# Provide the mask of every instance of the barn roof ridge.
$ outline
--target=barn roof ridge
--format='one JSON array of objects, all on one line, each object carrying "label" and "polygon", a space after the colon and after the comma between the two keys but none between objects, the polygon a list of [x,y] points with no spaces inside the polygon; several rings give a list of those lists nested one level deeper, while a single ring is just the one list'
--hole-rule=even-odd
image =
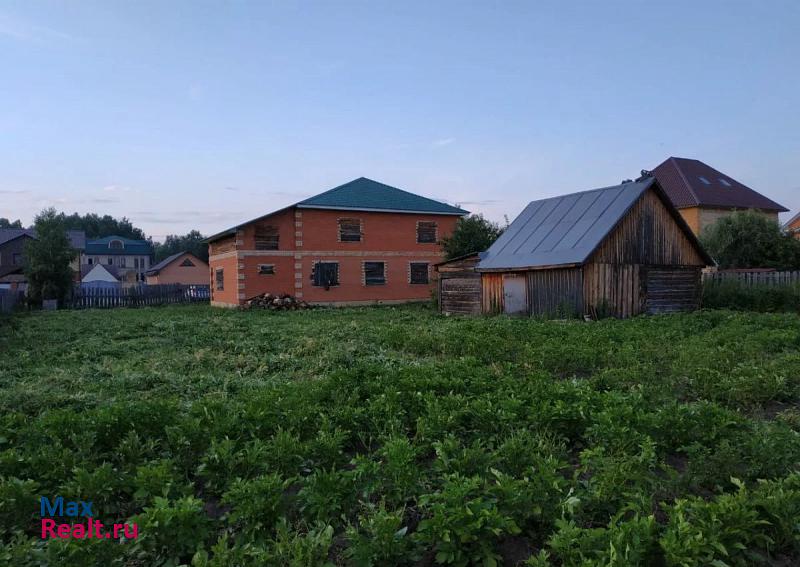
[{"label": "barn roof ridge", "polygon": [[713,263],[668,198],[654,177],[644,174],[639,179],[611,186],[531,201],[500,237],[488,250],[477,266],[478,271],[499,271],[543,267],[571,266],[584,264],[646,191],[653,188],[669,210],[672,217],[709,264]]}]

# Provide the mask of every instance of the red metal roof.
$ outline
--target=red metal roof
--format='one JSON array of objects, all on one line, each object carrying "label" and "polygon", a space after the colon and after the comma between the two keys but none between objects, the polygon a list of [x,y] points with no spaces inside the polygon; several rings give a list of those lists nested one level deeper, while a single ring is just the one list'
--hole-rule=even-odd
[{"label": "red metal roof", "polygon": [[706,207],[748,209],[753,208],[772,211],[784,212],[788,209],[721,172],[698,160],[674,157],[670,157],[654,169],[652,173],[677,208],[701,206]]}]

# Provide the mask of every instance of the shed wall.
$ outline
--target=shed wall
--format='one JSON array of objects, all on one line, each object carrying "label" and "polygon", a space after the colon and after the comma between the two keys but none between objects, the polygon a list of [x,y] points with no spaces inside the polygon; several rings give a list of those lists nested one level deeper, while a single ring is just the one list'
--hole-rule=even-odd
[{"label": "shed wall", "polygon": [[669,210],[653,190],[647,190],[631,208],[614,229],[589,258],[588,263],[613,264],[681,265],[705,266],[705,262],[693,244],[675,221]]},{"label": "shed wall", "polygon": [[581,268],[567,268],[565,269],[556,269],[531,271],[527,273],[528,295],[529,304],[528,308],[529,314],[551,316],[559,315],[565,316],[571,313],[583,314],[584,310],[583,289],[583,273]]},{"label": "shed wall", "polygon": [[445,314],[479,314],[481,310],[481,275],[474,270],[480,258],[477,254],[469,257],[437,265],[439,305],[440,311]]}]

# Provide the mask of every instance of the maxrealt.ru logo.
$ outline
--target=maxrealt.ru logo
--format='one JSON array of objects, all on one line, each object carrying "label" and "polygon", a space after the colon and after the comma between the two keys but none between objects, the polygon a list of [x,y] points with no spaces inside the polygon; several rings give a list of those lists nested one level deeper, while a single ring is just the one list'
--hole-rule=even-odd
[{"label": "maxrealt.ru logo", "polygon": [[[111,524],[111,531],[104,531],[105,524],[94,519],[93,503],[89,501],[66,501],[62,496],[57,496],[51,501],[46,497],[40,497],[41,535],[42,539],[55,538],[66,539],[70,538],[81,539],[87,538],[110,539],[135,539],[138,535],[138,525],[134,523],[130,524]],[[85,523],[60,523],[53,519],[54,517],[63,518],[86,518]]]}]

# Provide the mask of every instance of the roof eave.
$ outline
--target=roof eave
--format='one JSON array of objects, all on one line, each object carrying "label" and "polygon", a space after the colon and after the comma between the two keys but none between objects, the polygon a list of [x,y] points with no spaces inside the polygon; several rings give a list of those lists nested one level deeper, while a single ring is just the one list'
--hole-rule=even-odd
[{"label": "roof eave", "polygon": [[414,214],[440,215],[457,216],[463,216],[469,214],[469,211],[462,210],[449,212],[441,211],[432,211],[414,210],[359,207],[333,206],[324,205],[297,204],[296,208],[324,210],[341,210],[352,211],[375,212],[401,213]]},{"label": "roof eave", "polygon": [[482,273],[513,272],[522,272],[555,269],[572,268],[584,266],[585,262],[574,262],[570,263],[556,264],[541,265],[510,267],[486,268],[476,267],[476,271]]}]

